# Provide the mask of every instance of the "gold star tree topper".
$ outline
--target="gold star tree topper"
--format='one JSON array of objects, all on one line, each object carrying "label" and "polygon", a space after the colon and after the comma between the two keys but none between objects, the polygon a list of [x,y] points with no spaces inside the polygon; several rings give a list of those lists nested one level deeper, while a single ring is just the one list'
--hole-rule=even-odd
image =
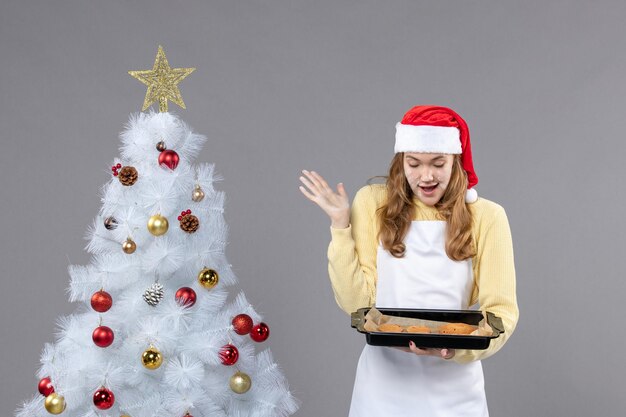
[{"label": "gold star tree topper", "polygon": [[148,86],[142,110],[143,111],[149,108],[152,103],[159,102],[159,112],[168,112],[168,100],[172,101],[184,109],[186,108],[177,84],[193,72],[196,68],[170,68],[162,46],[159,45],[158,50],[152,70],[147,70],[129,71],[130,75]]}]

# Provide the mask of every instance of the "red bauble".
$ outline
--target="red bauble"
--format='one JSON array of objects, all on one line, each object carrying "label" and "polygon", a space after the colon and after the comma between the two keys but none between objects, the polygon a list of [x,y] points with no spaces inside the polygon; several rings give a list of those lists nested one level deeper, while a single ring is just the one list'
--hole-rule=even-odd
[{"label": "red bauble", "polygon": [[160,153],[158,160],[160,166],[164,165],[168,168],[172,170],[176,169],[179,162],[179,156],[175,151],[171,150],[165,150]]},{"label": "red bauble", "polygon": [[39,392],[45,397],[55,392],[50,379],[49,377],[44,377],[39,381],[38,388]]},{"label": "red bauble", "polygon": [[109,327],[105,326],[98,326],[94,331],[92,335],[93,342],[98,346],[104,348],[109,346],[113,343],[114,337],[114,333]]},{"label": "red bauble", "polygon": [[249,315],[245,314],[240,314],[235,316],[232,321],[232,325],[234,326],[234,330],[237,334],[242,335],[248,334],[252,330],[253,324],[253,320]]},{"label": "red bauble", "polygon": [[220,349],[219,354],[222,364],[229,366],[233,365],[237,362],[239,355],[238,350],[235,346],[231,344],[227,344]]},{"label": "red bauble", "polygon": [[250,333],[250,337],[256,342],[263,342],[268,339],[268,338],[270,334],[270,330],[268,326],[264,323],[262,322],[253,327]]},{"label": "red bauble", "polygon": [[194,305],[196,301],[196,293],[192,288],[188,287],[183,287],[178,289],[175,295],[175,298],[177,302],[185,307],[190,307]]},{"label": "red bauble", "polygon": [[115,397],[112,391],[111,391],[106,388],[102,387],[94,393],[93,399],[94,405],[98,408],[102,410],[106,410],[112,407],[115,401]]},{"label": "red bauble", "polygon": [[92,295],[91,300],[91,305],[94,310],[98,312],[103,313],[107,311],[111,308],[112,304],[112,298],[110,294],[105,291],[101,290]]}]

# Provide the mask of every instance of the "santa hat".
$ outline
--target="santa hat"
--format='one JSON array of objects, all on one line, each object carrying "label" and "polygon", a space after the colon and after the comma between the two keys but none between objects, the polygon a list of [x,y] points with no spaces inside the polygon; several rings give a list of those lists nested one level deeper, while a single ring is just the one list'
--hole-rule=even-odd
[{"label": "santa hat", "polygon": [[477,201],[477,192],[472,188],[479,182],[473,167],[469,130],[465,121],[454,111],[446,107],[438,106],[423,105],[413,107],[404,116],[401,122],[396,124],[395,153],[406,152],[461,154],[461,163],[468,176],[468,188],[465,199],[468,204]]}]

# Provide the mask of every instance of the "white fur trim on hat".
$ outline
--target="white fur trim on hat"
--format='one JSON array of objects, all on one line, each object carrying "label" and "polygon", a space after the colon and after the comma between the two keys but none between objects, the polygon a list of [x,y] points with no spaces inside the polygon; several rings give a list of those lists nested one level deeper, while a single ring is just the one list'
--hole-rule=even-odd
[{"label": "white fur trim on hat", "polygon": [[461,154],[462,150],[460,140],[460,131],[455,127],[451,127],[420,125],[417,126],[398,123],[396,125],[395,145],[394,149],[395,153],[406,152],[440,153],[449,154]]},{"label": "white fur trim on hat", "polygon": [[476,202],[478,197],[477,192],[474,188],[473,188],[466,190],[465,198],[465,202],[470,204]]}]

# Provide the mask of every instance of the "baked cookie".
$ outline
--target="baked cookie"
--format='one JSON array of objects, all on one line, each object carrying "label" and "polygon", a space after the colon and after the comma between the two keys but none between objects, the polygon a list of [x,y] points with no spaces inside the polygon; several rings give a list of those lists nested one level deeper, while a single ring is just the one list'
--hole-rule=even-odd
[{"label": "baked cookie", "polygon": [[439,333],[444,334],[459,334],[466,335],[472,333],[477,327],[464,323],[449,323],[444,325],[443,325],[438,328]]},{"label": "baked cookie", "polygon": [[406,331],[409,333],[431,333],[431,332],[430,328],[426,326],[421,326],[414,325],[406,327]]},{"label": "baked cookie", "polygon": [[386,323],[385,323],[378,326],[378,331],[383,332],[395,333],[399,333],[403,331],[402,327],[396,324]]}]

